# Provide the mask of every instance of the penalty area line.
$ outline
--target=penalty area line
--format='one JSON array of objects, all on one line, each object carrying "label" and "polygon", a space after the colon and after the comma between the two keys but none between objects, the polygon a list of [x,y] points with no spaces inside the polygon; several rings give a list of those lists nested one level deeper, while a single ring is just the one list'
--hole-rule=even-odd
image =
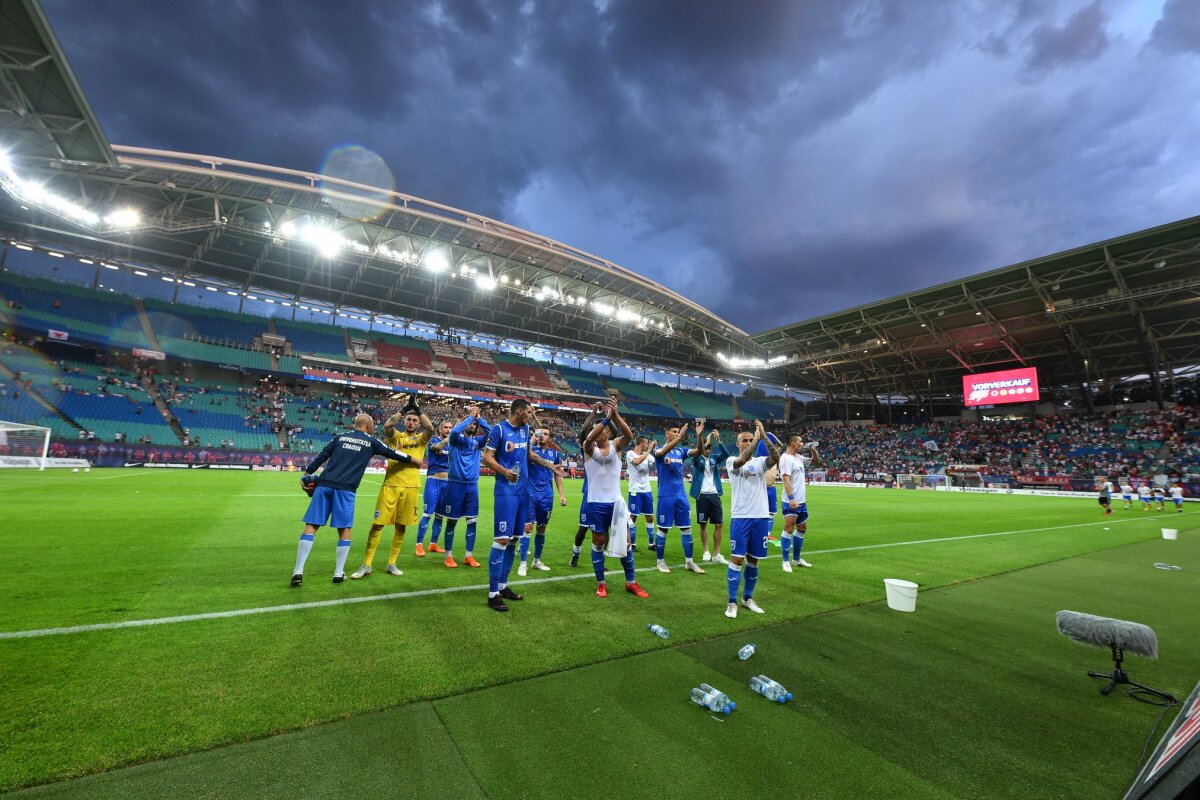
[{"label": "penalty area line", "polygon": [[[482,592],[488,590],[488,584],[473,584],[354,597],[175,616],[121,621],[117,622],[5,632],[0,632],[0,640],[31,638],[155,626],[284,612],[475,591]],[[1146,520],[1140,517],[1121,520],[1106,520],[1095,522],[977,534],[806,551],[810,555],[824,554],[951,542],[992,537],[1109,525]],[[510,585],[536,585],[576,580],[595,579],[594,572],[588,571],[566,575],[510,581]],[[636,573],[657,572],[657,566],[637,568]],[[677,565],[672,568],[683,570],[683,565]],[[1200,512],[1183,512],[1188,515]],[[769,554],[768,559],[777,557]]]}]

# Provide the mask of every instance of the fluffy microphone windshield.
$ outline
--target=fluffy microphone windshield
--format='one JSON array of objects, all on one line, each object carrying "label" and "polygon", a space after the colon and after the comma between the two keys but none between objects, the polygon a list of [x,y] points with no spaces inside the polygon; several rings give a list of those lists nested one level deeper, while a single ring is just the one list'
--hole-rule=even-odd
[{"label": "fluffy microphone windshield", "polygon": [[1152,629],[1140,623],[1096,616],[1080,612],[1063,610],[1056,613],[1057,630],[1062,634],[1076,642],[1105,648],[1116,647],[1152,659],[1157,659],[1157,637]]}]

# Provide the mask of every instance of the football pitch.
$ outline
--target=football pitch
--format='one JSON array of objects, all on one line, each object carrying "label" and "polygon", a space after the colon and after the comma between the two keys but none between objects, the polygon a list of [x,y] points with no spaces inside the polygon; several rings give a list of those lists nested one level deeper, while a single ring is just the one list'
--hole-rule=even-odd
[{"label": "football pitch", "polygon": [[[1160,710],[1117,695],[1103,697],[1085,671],[1111,668],[1108,652],[1073,644],[1055,632],[1054,612],[1068,609],[1148,623],[1160,637],[1160,659],[1125,661],[1133,679],[1184,697],[1200,677],[1200,551],[1199,508],[1183,514],[1123,511],[1102,518],[1095,500],[812,487],[805,556],[815,567],[782,573],[777,547],[763,564],[756,597],[767,613],[726,619],[724,567],[660,575],[644,550],[636,560],[648,600],[627,595],[614,574],[608,598],[598,599],[586,549],[579,569],[568,568],[580,485],[567,482],[571,505],[555,510],[544,558],[553,571],[511,581],[527,598],[502,615],[485,608],[486,570],[462,567],[463,529],[457,535],[458,569],[445,569],[439,556],[414,557],[415,525],[408,533],[397,578],[383,573],[391,532],[386,530],[371,578],[332,585],[335,532],[321,529],[299,590],[288,586],[305,503],[294,474],[100,470],[78,473],[0,471],[5,523],[0,532],[0,788],[21,797],[583,797],[1052,798],[1119,797],[1132,778],[1138,754]],[[915,580],[922,588],[915,615],[890,611],[883,602],[883,578]],[[348,573],[362,558],[378,477],[361,487]],[[705,681],[739,703],[729,717],[716,717],[688,701],[688,691]],[[771,703],[747,689],[748,677],[764,672],[796,694],[786,706]],[[491,484],[482,482],[479,553],[490,543]],[[668,540],[668,563],[683,564],[677,530]],[[671,629],[665,642],[646,631],[651,622]],[[735,654],[748,641],[759,651],[744,663]],[[1163,526],[1180,529],[1178,542],[1160,538]]]}]

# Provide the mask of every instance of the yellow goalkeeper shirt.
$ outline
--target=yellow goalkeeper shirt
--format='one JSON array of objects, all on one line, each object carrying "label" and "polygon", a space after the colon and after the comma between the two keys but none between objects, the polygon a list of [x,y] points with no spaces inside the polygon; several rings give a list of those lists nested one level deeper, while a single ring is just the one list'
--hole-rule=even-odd
[{"label": "yellow goalkeeper shirt", "polygon": [[406,453],[413,459],[413,464],[407,465],[401,462],[388,460],[384,485],[398,487],[420,487],[420,465],[424,457],[425,451],[431,436],[423,429],[414,434],[409,434],[401,428],[395,428],[391,436],[385,438],[383,442],[393,449]]}]

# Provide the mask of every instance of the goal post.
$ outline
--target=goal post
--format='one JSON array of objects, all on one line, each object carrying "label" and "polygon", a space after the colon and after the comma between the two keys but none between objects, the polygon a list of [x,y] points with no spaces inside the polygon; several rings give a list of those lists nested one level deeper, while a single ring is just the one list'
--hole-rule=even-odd
[{"label": "goal post", "polygon": [[46,427],[0,420],[0,468],[35,468],[40,471],[46,469],[52,430]]}]

